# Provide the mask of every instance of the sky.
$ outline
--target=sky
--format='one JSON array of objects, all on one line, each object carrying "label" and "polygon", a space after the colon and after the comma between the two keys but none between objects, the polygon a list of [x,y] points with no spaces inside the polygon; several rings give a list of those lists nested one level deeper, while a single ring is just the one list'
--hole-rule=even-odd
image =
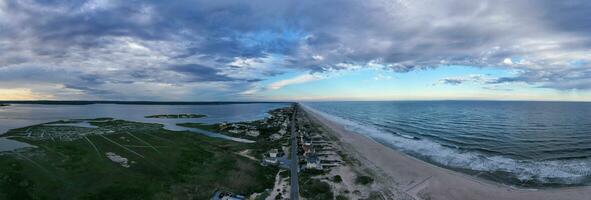
[{"label": "sky", "polygon": [[591,101],[591,0],[533,0],[507,1],[439,0],[435,1],[413,0],[311,0],[286,1],[266,0],[177,0],[173,1],[101,0],[0,0],[0,100],[138,100],[161,101],[285,101],[378,100],[536,100]]}]

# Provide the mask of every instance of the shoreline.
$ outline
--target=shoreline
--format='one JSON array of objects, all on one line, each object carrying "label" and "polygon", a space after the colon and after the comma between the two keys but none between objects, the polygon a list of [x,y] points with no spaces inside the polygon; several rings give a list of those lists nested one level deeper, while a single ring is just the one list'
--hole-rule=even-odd
[{"label": "shoreline", "polygon": [[523,189],[506,185],[437,166],[418,159],[397,151],[361,134],[348,130],[342,125],[328,119],[313,111],[309,110],[303,106],[297,107],[308,115],[311,121],[326,128],[331,134],[337,138],[339,143],[347,147],[345,152],[361,161],[364,166],[383,178],[386,183],[391,184],[392,189],[404,192],[416,199],[441,199],[445,200],[452,199],[510,199],[521,200],[554,199],[571,199],[576,200],[588,198],[591,194],[591,186],[583,186],[552,188],[527,188]]}]

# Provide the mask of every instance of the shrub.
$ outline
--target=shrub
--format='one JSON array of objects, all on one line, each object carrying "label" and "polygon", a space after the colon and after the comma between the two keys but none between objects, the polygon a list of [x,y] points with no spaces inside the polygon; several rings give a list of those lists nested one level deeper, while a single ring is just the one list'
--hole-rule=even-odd
[{"label": "shrub", "polygon": [[355,183],[358,184],[363,185],[367,185],[373,183],[374,179],[368,176],[359,176],[355,179]]},{"label": "shrub", "polygon": [[348,200],[348,198],[346,196],[342,195],[338,195],[337,197],[336,195],[336,200]]},{"label": "shrub", "polygon": [[342,177],[340,175],[336,175],[335,177],[334,175],[333,181],[336,183],[341,183],[342,181]]}]

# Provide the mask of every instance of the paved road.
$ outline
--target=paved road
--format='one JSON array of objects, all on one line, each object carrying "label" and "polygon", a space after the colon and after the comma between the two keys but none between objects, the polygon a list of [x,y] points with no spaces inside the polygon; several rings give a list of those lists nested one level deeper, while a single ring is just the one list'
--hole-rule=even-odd
[{"label": "paved road", "polygon": [[292,116],[291,123],[291,177],[291,189],[290,200],[299,200],[299,195],[298,176],[298,168],[297,147],[297,134],[295,130],[295,118],[297,110],[297,108],[294,108],[294,112]]}]

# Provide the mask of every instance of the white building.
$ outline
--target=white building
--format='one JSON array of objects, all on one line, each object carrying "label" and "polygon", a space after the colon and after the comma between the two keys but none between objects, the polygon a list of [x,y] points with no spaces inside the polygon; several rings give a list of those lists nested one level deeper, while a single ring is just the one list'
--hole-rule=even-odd
[{"label": "white building", "polygon": [[271,149],[269,153],[269,156],[272,158],[276,158],[278,153],[278,150],[276,149]]},{"label": "white building", "polygon": [[272,134],[270,137],[271,140],[273,141],[281,139],[282,136],[278,134]]},{"label": "white building", "polygon": [[247,131],[246,135],[254,137],[258,137],[260,134],[260,132],[255,130],[251,130]]},{"label": "white building", "polygon": [[236,129],[232,129],[228,131],[229,133],[238,134],[242,131]]}]

